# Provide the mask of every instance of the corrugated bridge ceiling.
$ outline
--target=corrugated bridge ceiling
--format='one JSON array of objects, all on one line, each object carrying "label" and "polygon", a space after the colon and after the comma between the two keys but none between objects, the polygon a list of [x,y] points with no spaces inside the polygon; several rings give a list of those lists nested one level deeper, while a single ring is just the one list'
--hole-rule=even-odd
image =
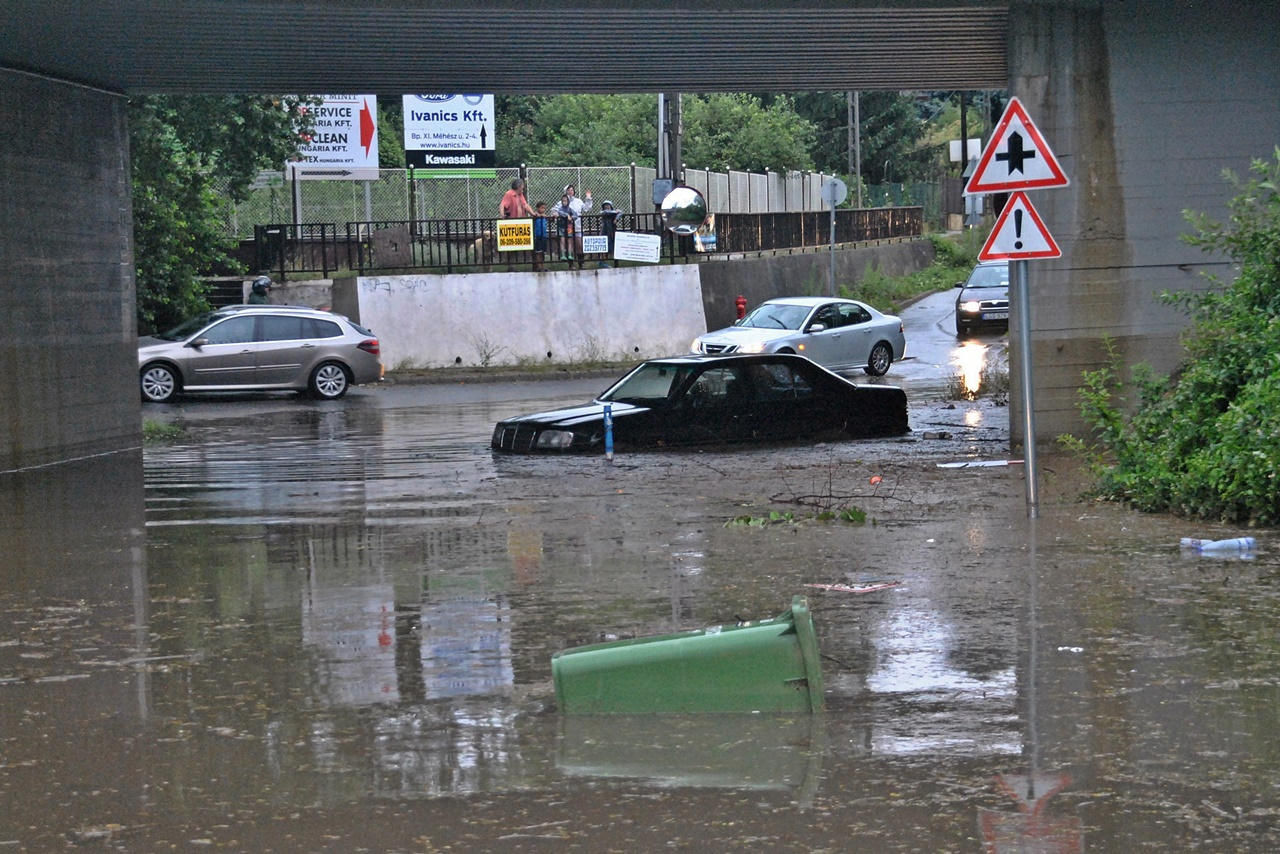
[{"label": "corrugated bridge ceiling", "polygon": [[0,6],[0,65],[125,93],[365,92],[376,94],[473,92],[530,93],[873,90],[992,89],[1007,87],[1007,2],[902,0],[789,3],[742,0],[738,2],[484,2],[398,0],[282,2],[271,0],[6,0]]}]

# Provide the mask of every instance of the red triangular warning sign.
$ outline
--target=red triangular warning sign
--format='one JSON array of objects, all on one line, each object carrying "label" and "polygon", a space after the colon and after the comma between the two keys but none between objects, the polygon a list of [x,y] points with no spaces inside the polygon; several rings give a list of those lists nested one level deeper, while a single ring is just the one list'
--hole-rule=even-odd
[{"label": "red triangular warning sign", "polygon": [[976,168],[966,185],[965,192],[969,194],[1016,191],[1067,186],[1069,181],[1054,155],[1018,99],[1014,97],[1009,102]]},{"label": "red triangular warning sign", "polygon": [[1061,257],[1061,251],[1025,194],[1017,191],[1009,199],[1004,207],[979,255],[979,260],[1018,260]]}]

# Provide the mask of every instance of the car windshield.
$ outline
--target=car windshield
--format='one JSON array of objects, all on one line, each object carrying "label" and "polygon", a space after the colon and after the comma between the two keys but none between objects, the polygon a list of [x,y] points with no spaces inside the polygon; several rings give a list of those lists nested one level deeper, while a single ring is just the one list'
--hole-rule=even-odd
[{"label": "car windshield", "polygon": [[176,327],[154,336],[162,340],[173,341],[184,340],[200,330],[219,316],[212,312],[207,312],[184,322]]},{"label": "car windshield", "polygon": [[690,366],[651,363],[642,365],[605,392],[598,399],[604,402],[628,402],[648,405],[658,402],[666,401],[674,392],[682,387],[686,379],[694,369]]},{"label": "car windshield", "polygon": [[811,309],[809,306],[777,303],[763,303],[751,312],[737,325],[741,327],[776,329],[798,330]]},{"label": "car windshield", "polygon": [[998,265],[977,267],[971,274],[965,286],[971,288],[1008,287],[1009,282],[1009,269],[1007,265]]}]

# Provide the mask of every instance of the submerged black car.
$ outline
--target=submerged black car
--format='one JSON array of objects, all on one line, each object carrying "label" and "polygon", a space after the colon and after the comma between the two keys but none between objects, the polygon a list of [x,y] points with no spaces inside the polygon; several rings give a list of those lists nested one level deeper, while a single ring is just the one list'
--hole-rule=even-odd
[{"label": "submerged black car", "polygon": [[604,414],[606,403],[611,409],[615,447],[623,448],[708,445],[735,442],[764,442],[830,438],[868,438],[900,435],[909,431],[905,392],[893,387],[855,384],[800,356],[784,354],[673,357],[643,362],[591,403],[576,407],[521,416],[498,422],[491,441],[492,449],[511,452],[602,450],[604,443]]}]

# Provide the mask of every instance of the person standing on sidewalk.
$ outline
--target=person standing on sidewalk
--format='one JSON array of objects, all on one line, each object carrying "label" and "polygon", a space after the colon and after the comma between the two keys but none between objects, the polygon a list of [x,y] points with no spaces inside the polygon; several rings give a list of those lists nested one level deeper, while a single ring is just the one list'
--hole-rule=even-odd
[{"label": "person standing on sidewalk", "polygon": [[592,207],[591,190],[586,191],[584,200],[576,197],[576,189],[573,183],[565,186],[561,202],[553,212],[560,216],[567,216],[571,222],[571,236],[567,243],[567,249],[562,247],[562,252],[567,251],[568,257],[564,259],[569,261],[571,270],[576,259],[580,270],[583,255],[581,221],[582,213]]},{"label": "person standing on sidewalk", "polygon": [[535,212],[529,203],[525,194],[525,180],[517,178],[512,180],[509,190],[504,193],[500,203],[500,218],[519,218],[535,216]]}]

